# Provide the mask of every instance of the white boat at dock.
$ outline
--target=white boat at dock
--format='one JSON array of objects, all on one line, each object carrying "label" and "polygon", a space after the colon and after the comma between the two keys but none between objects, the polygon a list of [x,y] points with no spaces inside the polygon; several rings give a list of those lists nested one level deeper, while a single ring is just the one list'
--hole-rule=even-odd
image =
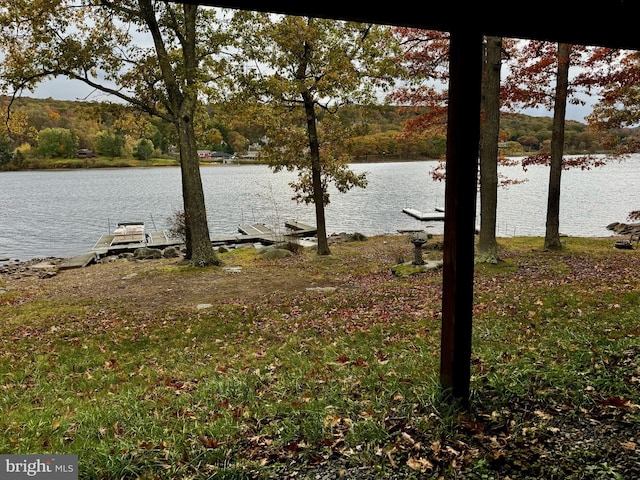
[{"label": "white boat at dock", "polygon": [[144,222],[120,222],[113,232],[113,237],[111,241],[111,245],[131,243],[141,243],[147,241],[147,235],[145,232],[145,226]]}]

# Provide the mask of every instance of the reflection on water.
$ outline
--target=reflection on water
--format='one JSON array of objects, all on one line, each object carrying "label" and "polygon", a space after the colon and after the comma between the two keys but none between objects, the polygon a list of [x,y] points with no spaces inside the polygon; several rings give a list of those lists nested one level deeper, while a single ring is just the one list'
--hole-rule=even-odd
[{"label": "reflection on water", "polygon": [[[182,210],[182,203],[179,167],[142,169],[99,169],[58,171],[0,172],[0,257],[24,259],[50,256],[65,257],[88,251],[101,235],[110,232],[119,221],[143,221],[152,229],[167,229],[174,212]],[[368,173],[368,187],[341,194],[332,190],[326,214],[327,233],[356,232],[371,235],[395,232],[400,229],[426,229],[434,233],[442,233],[443,222],[421,222],[401,212],[406,207],[427,211],[444,206],[444,183],[432,181],[430,174],[434,162],[352,164],[353,171]],[[313,206],[298,205],[291,199],[293,193],[289,185],[297,176],[291,172],[272,173],[265,165],[201,167],[211,237],[237,233],[237,226],[244,223],[262,223],[281,229],[286,219],[315,225]],[[640,157],[620,163],[616,162],[591,171],[570,170],[562,172],[561,233],[579,236],[598,236],[609,235],[606,225],[615,221],[625,222],[629,212],[640,208],[635,202],[640,180]],[[501,171],[508,177],[528,179],[524,183],[500,190],[498,196],[498,235],[544,235],[547,195],[548,168],[535,166],[524,173],[520,167],[507,167]]]}]

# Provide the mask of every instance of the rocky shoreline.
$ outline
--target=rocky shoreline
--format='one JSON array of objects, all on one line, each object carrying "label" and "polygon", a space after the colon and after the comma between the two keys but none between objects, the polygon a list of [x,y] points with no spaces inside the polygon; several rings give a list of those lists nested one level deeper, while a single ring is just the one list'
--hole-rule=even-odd
[{"label": "rocky shoreline", "polygon": [[[14,278],[30,277],[49,278],[56,275],[59,270],[69,268],[77,268],[77,266],[68,267],[69,261],[76,257],[67,258],[53,257],[44,257],[23,261],[16,259],[0,258],[0,280],[3,276]],[[96,256],[91,256],[84,266],[95,264],[111,262],[122,259],[139,260],[144,260],[164,258],[177,258],[183,256],[183,245],[178,246],[172,246],[162,249],[143,247],[137,248],[132,252],[126,252],[102,257]],[[342,233],[332,234],[328,239],[331,244],[342,241],[362,241],[366,239],[364,235],[357,233]],[[240,244],[235,244],[217,248],[239,248]]]},{"label": "rocky shoreline", "polygon": [[[5,277],[15,278],[36,277],[44,279],[55,276],[59,270],[67,268],[76,268],[68,266],[68,262],[73,259],[54,257],[47,257],[43,258],[36,258],[25,261],[4,259],[0,264],[0,278]],[[162,250],[145,247],[141,247],[130,253],[123,253],[102,257],[95,256],[90,256],[85,265],[110,262],[121,259],[141,260],[161,258],[176,258],[182,256],[181,250],[176,247],[168,247]]]},{"label": "rocky shoreline", "polygon": [[610,224],[605,227],[609,230],[613,231],[616,235],[625,236],[640,236],[640,223],[629,224],[625,223],[615,222]]},{"label": "rocky shoreline", "polygon": [[48,257],[44,258],[37,258],[26,261],[14,260],[3,261],[0,265],[0,278],[5,276],[13,278],[30,277],[48,278],[55,275],[64,259],[55,257]]}]

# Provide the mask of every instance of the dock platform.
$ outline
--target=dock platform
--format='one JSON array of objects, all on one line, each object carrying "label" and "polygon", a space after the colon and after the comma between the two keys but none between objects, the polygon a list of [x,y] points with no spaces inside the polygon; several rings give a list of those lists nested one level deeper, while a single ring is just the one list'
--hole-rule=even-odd
[{"label": "dock platform", "polygon": [[249,224],[245,225],[239,225],[238,230],[241,234],[249,236],[254,236],[258,237],[263,235],[267,236],[274,235],[274,231],[270,229],[270,228],[263,224]]},{"label": "dock platform", "polygon": [[294,221],[286,221],[285,224],[287,231],[282,233],[274,231],[269,227],[261,223],[240,225],[238,228],[240,235],[212,238],[212,245],[217,246],[238,243],[261,243],[269,245],[288,240],[292,238],[299,238],[307,236],[313,236],[317,234],[317,229],[309,225]]},{"label": "dock platform", "polygon": [[[288,240],[292,238],[298,238],[317,235],[317,231],[315,227],[295,221],[285,221],[286,232],[277,232],[263,224],[258,223],[239,225],[238,230],[239,234],[228,236],[211,238],[212,245],[217,246],[233,244],[254,243],[261,243],[269,245]],[[183,240],[168,237],[164,231],[146,232],[144,238],[129,243],[114,241],[115,234],[107,234],[100,237],[91,250],[91,253],[99,257],[127,252],[143,247],[163,249],[172,246],[183,245]]]},{"label": "dock platform", "polygon": [[160,249],[183,244],[183,240],[168,237],[164,231],[153,231],[147,232],[146,236],[141,239],[131,242],[114,241],[115,234],[108,234],[101,236],[93,247],[91,251],[99,256],[128,252],[141,247],[156,248]]},{"label": "dock platform", "polygon": [[405,208],[401,211],[419,220],[424,221],[444,221],[445,217],[445,213],[437,209],[431,213],[423,212],[416,209],[410,208]]},{"label": "dock platform", "polygon": [[313,236],[317,234],[317,228],[312,226],[295,221],[286,221],[285,226],[289,231],[288,235],[291,236],[303,237],[306,236]]},{"label": "dock platform", "polygon": [[88,266],[96,260],[97,256],[96,252],[91,251],[87,253],[64,259],[59,266],[59,269],[63,270],[66,269],[80,268]]}]

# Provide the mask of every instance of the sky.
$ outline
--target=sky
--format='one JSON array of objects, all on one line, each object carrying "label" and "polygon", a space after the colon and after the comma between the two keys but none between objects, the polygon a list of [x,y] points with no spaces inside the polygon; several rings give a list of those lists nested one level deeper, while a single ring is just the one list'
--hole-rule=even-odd
[{"label": "sky", "polygon": [[57,100],[84,101],[88,100],[93,101],[107,101],[104,93],[96,91],[81,81],[77,80],[71,80],[59,77],[54,79],[43,81],[36,89],[33,93],[26,91],[21,95],[24,97],[39,98],[51,98]]},{"label": "sky", "polygon": [[[58,78],[44,82],[36,89],[34,93],[24,92],[23,96],[27,97],[42,98],[52,98],[58,100],[81,101],[89,100],[94,101],[110,101],[103,93],[94,91],[81,81]],[[587,104],[583,106],[567,105],[567,120],[574,120],[582,123],[586,123],[585,117],[591,113],[592,105],[587,99]],[[539,109],[527,109],[520,112],[532,116],[552,116],[552,112]]]},{"label": "sky", "polygon": [[[583,106],[571,105],[567,105],[566,120],[572,120],[577,121],[583,123],[587,123],[586,116],[590,114],[592,110],[592,103],[588,103]],[[539,109],[524,109],[520,112],[527,115],[536,116],[553,116],[553,112]]]}]

